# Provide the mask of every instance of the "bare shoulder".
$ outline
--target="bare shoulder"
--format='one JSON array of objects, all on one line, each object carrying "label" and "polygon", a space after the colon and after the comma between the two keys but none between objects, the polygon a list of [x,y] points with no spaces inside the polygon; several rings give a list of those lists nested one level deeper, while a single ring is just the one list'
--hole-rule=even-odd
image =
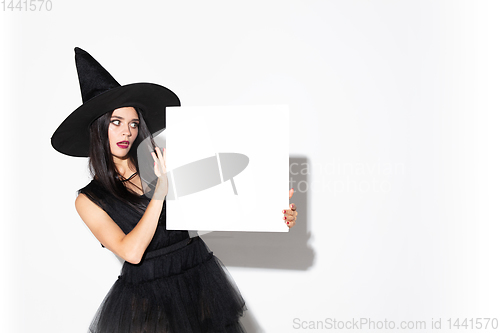
[{"label": "bare shoulder", "polygon": [[80,193],[75,200],[75,207],[77,211],[82,218],[85,217],[82,215],[92,215],[96,214],[103,213],[107,215],[102,208],[101,208],[89,199],[85,194],[81,193]]},{"label": "bare shoulder", "polygon": [[108,214],[101,208],[93,202],[84,194],[80,193],[77,197],[75,201],[75,207],[78,213],[85,223],[90,227],[89,223],[90,225],[94,221],[106,219],[112,220],[111,219]]},{"label": "bare shoulder", "polygon": [[[77,210],[78,210],[86,206],[90,203],[94,203],[85,195],[86,194],[80,193],[77,197],[75,201],[75,206]],[[94,204],[95,205],[96,207],[98,206]]]},{"label": "bare shoulder", "polygon": [[112,251],[118,254],[116,250],[119,240],[123,238],[124,233],[105,211],[93,202],[84,194],[80,193],[75,200],[75,206],[78,213],[84,222],[99,241],[103,245]]}]

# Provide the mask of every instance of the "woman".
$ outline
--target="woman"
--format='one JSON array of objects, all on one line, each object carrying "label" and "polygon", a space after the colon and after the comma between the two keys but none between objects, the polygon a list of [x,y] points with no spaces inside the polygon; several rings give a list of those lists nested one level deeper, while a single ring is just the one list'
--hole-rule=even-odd
[{"label": "woman", "polygon": [[[219,261],[199,237],[190,238],[187,231],[170,231],[165,228],[166,196],[168,192],[165,153],[155,146],[151,133],[165,127],[164,107],[181,105],[177,96],[165,87],[147,83],[120,86],[104,68],[85,51],[75,47],[75,57],[84,104],[76,110],[61,124],[52,137],[52,144],[56,150],[71,156],[88,156],[90,168],[95,178],[85,187],[79,190],[75,205],[80,216],[101,244],[123,259],[124,263],[121,274],[102,303],[90,327],[90,332],[96,333],[183,332],[237,332],[244,331],[239,322],[245,306],[242,297]],[[137,159],[137,145],[148,138],[155,149],[151,154],[157,179],[155,184],[142,184]],[[294,225],[297,214],[292,203],[291,209],[283,210],[285,223],[290,227]]]}]

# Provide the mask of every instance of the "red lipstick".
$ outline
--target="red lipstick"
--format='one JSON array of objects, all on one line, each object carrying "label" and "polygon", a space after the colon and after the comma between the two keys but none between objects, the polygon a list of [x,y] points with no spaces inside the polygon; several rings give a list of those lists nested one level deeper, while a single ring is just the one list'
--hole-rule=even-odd
[{"label": "red lipstick", "polygon": [[129,141],[120,141],[122,142],[118,142],[117,145],[121,148],[125,149],[129,147]]}]

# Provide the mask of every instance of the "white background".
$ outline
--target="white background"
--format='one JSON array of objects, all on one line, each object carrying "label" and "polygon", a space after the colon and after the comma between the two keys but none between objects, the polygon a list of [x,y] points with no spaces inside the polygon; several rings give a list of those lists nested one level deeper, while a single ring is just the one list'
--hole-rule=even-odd
[{"label": "white background", "polygon": [[[500,73],[500,3],[493,1],[176,1],[53,1],[52,12],[2,12],[1,89],[2,125],[2,216],[0,245],[2,249],[1,327],[4,332],[85,332],[91,318],[120,271],[118,259],[101,247],[74,210],[75,191],[88,183],[86,160],[63,156],[50,147],[50,136],[63,119],[81,103],[72,47],[78,46],[90,52],[122,84],[144,81],[158,83],[173,89],[185,106],[286,104],[290,106],[290,161],[297,194],[290,200],[298,205],[299,223],[291,232],[274,236],[255,234],[209,234],[206,241],[227,266],[245,298],[249,309],[245,322],[249,331],[294,332],[294,319],[316,321],[326,319],[425,320],[430,331],[430,320],[453,318],[499,317],[499,166],[498,145]],[[249,215],[260,209],[248,206]],[[249,136],[259,135],[246,127]]]}]

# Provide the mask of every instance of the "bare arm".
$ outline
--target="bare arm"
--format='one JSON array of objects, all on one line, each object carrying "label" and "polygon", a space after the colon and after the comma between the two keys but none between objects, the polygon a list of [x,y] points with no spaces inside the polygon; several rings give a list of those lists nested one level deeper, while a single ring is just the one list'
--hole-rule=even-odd
[{"label": "bare arm", "polygon": [[94,203],[84,194],[79,194],[75,202],[76,209],[82,219],[97,239],[107,248],[126,261],[135,264],[139,263],[156,230],[163,205],[163,200],[151,200],[142,218],[130,233],[125,234],[111,218],[108,214]]},{"label": "bare arm", "polygon": [[168,181],[166,175],[165,158],[157,147],[157,153],[160,159],[154,156],[155,164],[155,172],[158,176],[158,180],[155,192],[142,217],[132,231],[127,234],[125,234],[106,212],[93,202],[84,194],[79,194],[75,201],[75,206],[81,218],[89,228],[94,235],[104,246],[123,259],[131,263],[136,264],[140,262],[145,251],[152,239],[156,230],[163,205],[163,201],[168,192]]}]

